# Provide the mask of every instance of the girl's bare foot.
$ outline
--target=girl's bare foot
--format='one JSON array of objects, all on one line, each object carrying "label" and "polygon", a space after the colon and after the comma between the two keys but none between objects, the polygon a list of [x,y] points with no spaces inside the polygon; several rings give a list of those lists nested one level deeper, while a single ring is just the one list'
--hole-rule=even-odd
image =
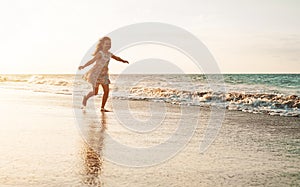
[{"label": "girl's bare foot", "polygon": [[107,110],[103,108],[102,107],[100,111],[103,112],[112,112],[108,110]]}]

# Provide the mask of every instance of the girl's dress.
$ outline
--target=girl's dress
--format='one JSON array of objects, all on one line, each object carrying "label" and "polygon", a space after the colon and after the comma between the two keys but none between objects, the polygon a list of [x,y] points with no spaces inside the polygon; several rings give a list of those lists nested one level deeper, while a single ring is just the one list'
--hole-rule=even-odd
[{"label": "girl's dress", "polygon": [[101,53],[101,58],[97,60],[95,65],[87,72],[83,75],[83,79],[95,86],[98,84],[110,84],[110,82],[108,72],[108,66],[112,53],[108,52],[106,55],[103,51],[99,51],[100,55]]}]

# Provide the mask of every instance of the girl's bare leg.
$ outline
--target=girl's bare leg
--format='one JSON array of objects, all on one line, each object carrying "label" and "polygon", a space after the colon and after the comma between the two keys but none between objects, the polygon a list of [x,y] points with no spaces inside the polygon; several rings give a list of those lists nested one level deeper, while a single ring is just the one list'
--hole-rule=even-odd
[{"label": "girl's bare leg", "polygon": [[101,111],[103,109],[104,109],[106,102],[108,98],[109,92],[109,84],[101,84],[102,87],[104,92],[102,99]]},{"label": "girl's bare leg", "polygon": [[97,86],[93,87],[93,91],[89,92],[86,96],[84,96],[82,103],[83,106],[86,106],[87,100],[91,97],[98,94],[98,91],[99,85],[95,85]]}]

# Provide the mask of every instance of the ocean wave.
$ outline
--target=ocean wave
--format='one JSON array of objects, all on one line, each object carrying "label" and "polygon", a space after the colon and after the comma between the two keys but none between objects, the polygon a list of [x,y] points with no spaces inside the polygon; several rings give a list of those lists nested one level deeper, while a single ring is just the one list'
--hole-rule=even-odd
[{"label": "ocean wave", "polygon": [[0,76],[0,82],[25,82],[31,84],[41,84],[59,86],[70,86],[73,84],[74,80],[72,79],[66,79],[54,77],[50,77],[46,75],[47,76],[41,75],[30,75],[32,76],[26,75],[9,75],[5,76]]},{"label": "ocean wave", "polygon": [[286,96],[282,94],[277,94],[259,93],[255,94],[251,93],[247,93],[231,92],[227,93],[206,91],[193,91],[179,90],[167,88],[136,87],[132,87],[128,99],[137,100],[146,100],[161,101],[173,104],[181,104],[201,106],[202,105],[209,105],[217,103],[222,104],[229,110],[237,110],[245,112],[256,113],[263,113],[271,115],[289,116],[300,117],[300,97],[296,95],[290,95]]},{"label": "ocean wave", "polygon": [[58,86],[67,86],[72,85],[72,81],[65,80],[54,78],[53,79],[49,78],[45,78],[44,76],[39,75],[35,75],[31,77],[30,77],[27,82],[33,84],[44,84]]},{"label": "ocean wave", "polygon": [[16,76],[0,76],[0,82],[26,82],[27,80],[23,78]]},{"label": "ocean wave", "polygon": [[7,81],[7,77],[1,76],[0,77],[0,82],[4,82]]}]

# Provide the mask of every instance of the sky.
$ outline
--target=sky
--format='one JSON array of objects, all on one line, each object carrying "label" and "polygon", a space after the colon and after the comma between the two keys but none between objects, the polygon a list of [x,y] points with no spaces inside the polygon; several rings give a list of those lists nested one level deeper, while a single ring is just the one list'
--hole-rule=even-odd
[{"label": "sky", "polygon": [[[0,61],[0,74],[74,74],[88,50],[102,37],[115,30],[131,24],[147,22],[157,22],[171,24],[184,29],[196,36],[208,49],[215,59],[222,73],[300,73],[300,0],[294,0],[177,0],[83,0],[1,0],[0,5],[0,20],[1,24],[0,37],[0,48],[1,52]],[[156,58],[173,63],[182,68],[184,73],[199,73],[198,69],[183,55],[173,49],[161,46],[142,45],[133,47],[116,54],[129,61],[131,66],[147,58]],[[127,69],[127,65],[116,62],[110,62],[110,73],[120,73]],[[154,63],[152,71],[155,72],[159,65]],[[112,46],[117,41],[112,40]]]}]

